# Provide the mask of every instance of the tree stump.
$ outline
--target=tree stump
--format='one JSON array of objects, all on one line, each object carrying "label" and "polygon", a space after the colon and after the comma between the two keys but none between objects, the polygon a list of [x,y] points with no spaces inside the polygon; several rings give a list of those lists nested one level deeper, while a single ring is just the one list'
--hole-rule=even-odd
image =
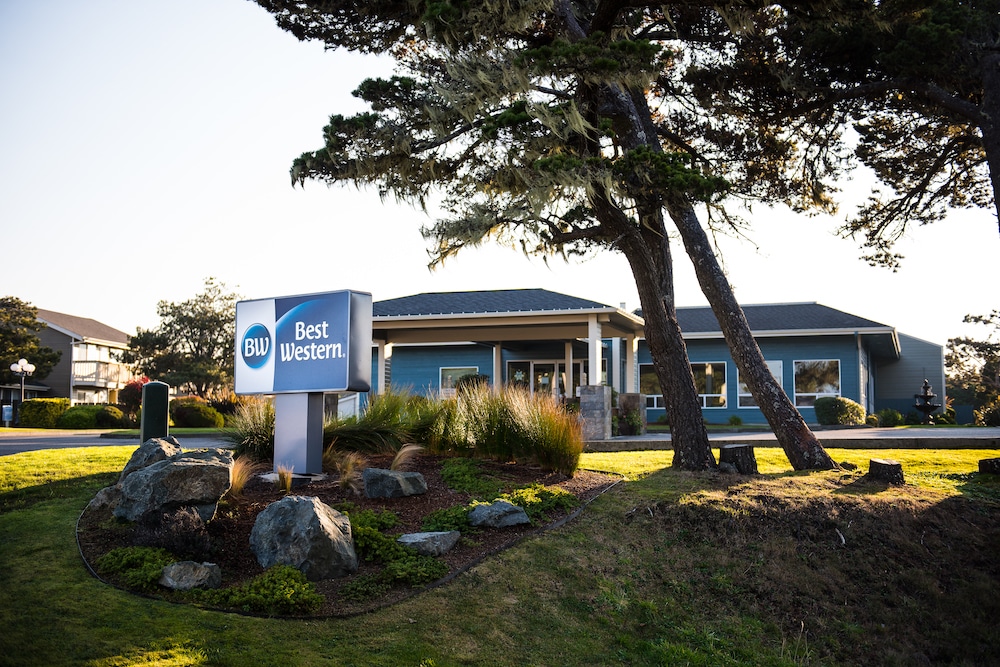
[{"label": "tree stump", "polygon": [[869,479],[886,482],[890,484],[899,485],[905,484],[901,463],[895,460],[883,459],[871,459],[870,464],[869,471],[867,475]]},{"label": "tree stump", "polygon": [[727,463],[733,465],[740,474],[758,474],[758,469],[753,446],[749,444],[731,444],[729,445],[723,445],[720,449],[720,464]]},{"label": "tree stump", "polygon": [[991,459],[985,459],[979,460],[979,472],[983,473],[1000,475],[1000,458],[993,458]]}]

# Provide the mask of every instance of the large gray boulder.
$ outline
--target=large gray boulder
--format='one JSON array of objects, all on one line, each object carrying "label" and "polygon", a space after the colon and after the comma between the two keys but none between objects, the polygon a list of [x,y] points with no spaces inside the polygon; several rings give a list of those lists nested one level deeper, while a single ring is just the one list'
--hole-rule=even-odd
[{"label": "large gray boulder", "polygon": [[152,438],[143,443],[136,449],[123,469],[118,480],[119,484],[125,480],[131,473],[157,462],[165,460],[182,453],[181,445],[172,435],[165,438]]},{"label": "large gray boulder", "polygon": [[271,504],[258,515],[250,536],[250,545],[260,565],[266,569],[279,563],[297,568],[311,581],[343,577],[358,571],[358,563],[349,518],[313,497],[301,496],[288,496]]},{"label": "large gray boulder", "polygon": [[488,505],[478,505],[470,511],[468,516],[471,525],[477,527],[500,528],[518,525],[529,524],[530,520],[523,508],[514,505],[505,500],[498,500]]},{"label": "large gray boulder", "polygon": [[362,474],[362,478],[366,497],[371,498],[398,498],[426,493],[428,489],[425,478],[420,473],[397,471],[373,468],[365,468]]},{"label": "large gray boulder", "polygon": [[224,449],[210,449],[179,454],[132,472],[120,484],[121,496],[113,512],[115,517],[129,521],[137,521],[146,514],[153,512],[160,513],[184,507],[193,507],[205,522],[210,521],[214,517],[219,501],[230,488],[233,462],[232,452]]}]

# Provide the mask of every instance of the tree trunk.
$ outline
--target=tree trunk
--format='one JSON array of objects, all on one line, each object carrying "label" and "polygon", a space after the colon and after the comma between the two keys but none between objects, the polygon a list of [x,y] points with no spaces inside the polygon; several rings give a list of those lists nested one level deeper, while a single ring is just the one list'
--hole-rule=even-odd
[{"label": "tree trunk", "polygon": [[630,263],[642,306],[646,339],[661,388],[669,422],[673,449],[673,467],[686,470],[703,470],[715,467],[715,460],[709,441],[687,351],[677,319],[673,291],[672,269],[669,241],[665,234],[658,236],[651,230],[634,230],[621,244],[622,251]]},{"label": "tree trunk", "polygon": [[998,228],[1000,230],[1000,52],[995,51],[984,56],[981,64],[984,92],[981,104],[981,115],[980,130],[982,134],[982,140],[990,174],[995,209],[997,214]]},{"label": "tree trunk", "polygon": [[802,417],[768,369],[743,313],[721,268],[692,206],[686,202],[675,201],[668,205],[668,210],[679,231],[687,253],[693,264],[700,285],[719,323],[742,380],[746,384],[772,429],[779,443],[795,470],[824,469],[837,469],[836,465],[823,448]]}]

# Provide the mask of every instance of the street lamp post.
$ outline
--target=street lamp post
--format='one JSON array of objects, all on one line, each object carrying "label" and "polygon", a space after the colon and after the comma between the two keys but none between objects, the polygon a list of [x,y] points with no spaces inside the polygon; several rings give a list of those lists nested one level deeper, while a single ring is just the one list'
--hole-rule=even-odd
[{"label": "street lamp post", "polygon": [[14,374],[20,377],[20,400],[16,413],[15,424],[20,425],[20,409],[25,399],[25,378],[33,374],[35,370],[35,366],[22,357],[15,363],[10,365],[10,371]]}]

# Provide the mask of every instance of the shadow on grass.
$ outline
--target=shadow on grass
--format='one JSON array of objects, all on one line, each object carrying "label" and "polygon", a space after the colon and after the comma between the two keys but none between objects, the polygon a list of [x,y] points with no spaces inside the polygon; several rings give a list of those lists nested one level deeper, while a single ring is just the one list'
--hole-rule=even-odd
[{"label": "shadow on grass", "polygon": [[37,503],[55,499],[60,499],[75,496],[86,490],[93,492],[109,485],[114,484],[120,473],[113,473],[100,473],[29,486],[0,494],[0,515],[10,512],[29,508]]},{"label": "shadow on grass", "polygon": [[1000,503],[1000,475],[996,475],[977,472],[959,473],[941,475],[945,478],[960,482],[956,487],[964,496],[975,499]]}]

